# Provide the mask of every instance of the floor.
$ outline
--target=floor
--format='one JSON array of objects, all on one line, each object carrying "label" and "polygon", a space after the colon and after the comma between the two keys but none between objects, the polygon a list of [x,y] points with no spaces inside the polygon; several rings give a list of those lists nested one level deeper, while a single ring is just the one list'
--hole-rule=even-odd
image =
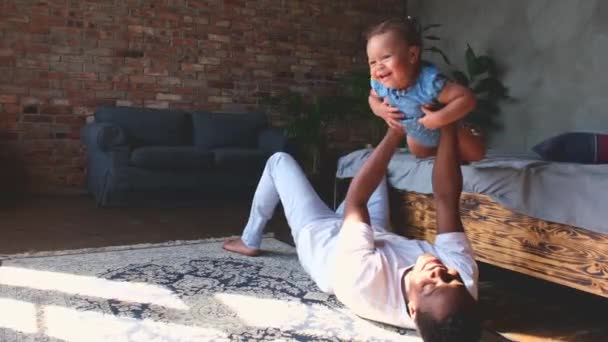
[{"label": "floor", "polygon": [[[32,251],[55,250],[195,239],[230,236],[239,234],[246,221],[249,209],[247,200],[227,201],[208,203],[196,208],[154,209],[147,208],[109,209],[97,208],[92,200],[85,196],[62,196],[23,199],[17,202],[1,202],[0,207],[0,254],[11,254]],[[487,325],[511,339],[519,341],[608,341],[608,327],[605,316],[608,311],[608,300],[486,265],[480,265],[480,301]],[[281,214],[269,223],[269,231],[280,231],[286,224]]]}]

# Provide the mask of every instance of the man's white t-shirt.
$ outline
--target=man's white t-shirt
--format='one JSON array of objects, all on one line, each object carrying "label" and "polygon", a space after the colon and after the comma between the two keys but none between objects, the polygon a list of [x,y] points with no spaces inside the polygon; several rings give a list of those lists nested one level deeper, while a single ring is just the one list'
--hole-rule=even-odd
[{"label": "man's white t-shirt", "polygon": [[411,240],[377,227],[371,227],[363,222],[342,226],[342,219],[327,219],[318,221],[298,231],[298,235],[294,237],[300,263],[322,291],[335,294],[340,301],[357,315],[369,319],[401,327],[415,328],[413,321],[407,314],[405,301],[401,289],[401,280],[405,271],[414,264],[419,256],[425,253],[432,254],[441,260],[447,267],[457,269],[469,293],[476,299],[478,295],[477,281],[478,277],[478,270],[470,244],[465,234],[460,232],[438,234],[434,244],[419,240]]}]

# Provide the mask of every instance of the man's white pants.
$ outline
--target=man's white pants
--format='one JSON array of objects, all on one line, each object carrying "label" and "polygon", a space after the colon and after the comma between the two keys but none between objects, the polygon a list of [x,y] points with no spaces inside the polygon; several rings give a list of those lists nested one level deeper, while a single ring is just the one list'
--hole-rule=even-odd
[{"label": "man's white pants", "polygon": [[[264,229],[267,223],[272,217],[274,211],[280,199],[282,203],[287,221],[293,236],[297,236],[297,232],[301,229],[316,221],[330,219],[342,220],[343,212],[343,202],[335,212],[324,203],[312,187],[302,170],[294,159],[287,153],[279,152],[272,155],[268,160],[254,195],[250,215],[241,238],[246,247],[260,249]],[[368,206],[371,222],[375,229],[387,229],[389,221],[388,192],[385,179],[383,180],[368,201]]]}]

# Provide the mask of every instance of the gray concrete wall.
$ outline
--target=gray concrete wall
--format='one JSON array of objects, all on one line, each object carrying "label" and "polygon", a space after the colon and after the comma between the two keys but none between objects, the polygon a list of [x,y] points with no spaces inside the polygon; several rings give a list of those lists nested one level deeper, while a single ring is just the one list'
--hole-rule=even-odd
[{"label": "gray concrete wall", "polygon": [[594,0],[494,0],[490,1],[472,0],[409,0],[409,13],[418,17],[424,23],[438,23],[444,25],[435,32],[443,39],[438,44],[460,68],[464,65],[464,52],[467,41],[477,53],[489,53],[505,71],[503,81],[516,101],[503,106],[501,120],[505,128],[494,136],[490,146],[506,152],[527,152],[537,142],[552,135],[571,130],[608,132],[608,1]]}]

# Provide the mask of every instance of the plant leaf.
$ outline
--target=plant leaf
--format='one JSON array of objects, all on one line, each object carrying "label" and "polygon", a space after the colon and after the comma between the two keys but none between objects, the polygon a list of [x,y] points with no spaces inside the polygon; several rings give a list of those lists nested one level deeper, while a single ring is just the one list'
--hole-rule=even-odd
[{"label": "plant leaf", "polygon": [[440,27],[443,25],[439,24],[427,24],[429,25],[425,25],[422,29],[422,32],[425,32],[431,29]]},{"label": "plant leaf", "polygon": [[451,65],[450,61],[445,53],[440,49],[434,46],[427,48],[424,50],[439,54],[443,59],[446,64]]},{"label": "plant leaf", "polygon": [[475,76],[479,74],[478,70],[479,70],[476,59],[477,59],[475,54],[469,44],[467,44],[467,48],[465,52],[465,59],[467,67],[467,70],[471,80],[474,80]]},{"label": "plant leaf", "polygon": [[479,70],[478,70],[480,74],[486,72],[491,76],[495,76],[496,72],[496,68],[494,60],[490,57],[486,55],[482,55],[484,56],[478,56],[476,59]]},{"label": "plant leaf", "polygon": [[423,37],[428,40],[434,40],[436,41],[441,39],[437,36],[433,35],[430,35]]},{"label": "plant leaf", "polygon": [[475,112],[481,113],[484,115],[493,116],[499,112],[500,110],[498,106],[495,102],[487,100],[488,99],[478,99],[477,104],[477,106]]},{"label": "plant leaf", "polygon": [[288,114],[294,116],[299,116],[304,110],[304,101],[303,97],[300,93],[292,92],[287,93],[284,98],[285,102],[286,108]]},{"label": "plant leaf", "polygon": [[464,86],[469,86],[469,80],[467,76],[462,72],[457,70],[452,72],[452,75],[455,81],[460,84]]},{"label": "plant leaf", "polygon": [[505,86],[497,79],[492,77],[488,77],[481,80],[472,88],[475,93],[488,93],[488,96],[492,97],[499,98],[506,96],[507,90]]}]

